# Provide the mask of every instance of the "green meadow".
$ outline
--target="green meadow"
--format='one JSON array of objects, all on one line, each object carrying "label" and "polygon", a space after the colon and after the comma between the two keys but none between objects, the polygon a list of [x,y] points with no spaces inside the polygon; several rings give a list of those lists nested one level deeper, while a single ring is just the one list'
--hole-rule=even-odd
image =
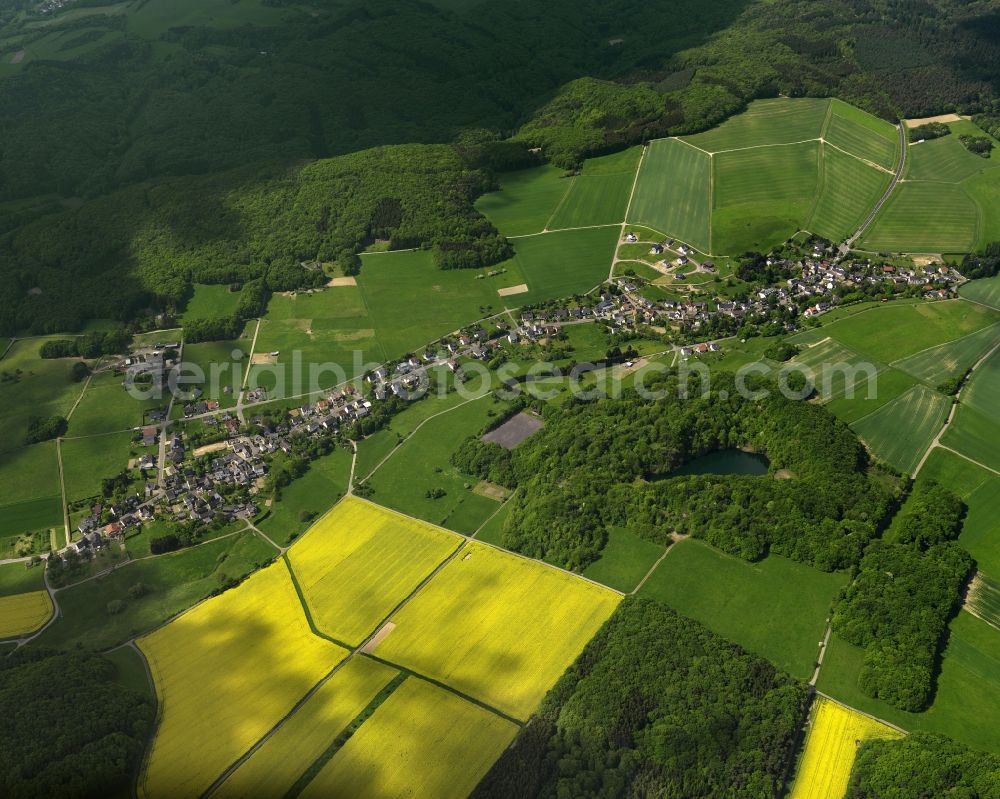
[{"label": "green meadow", "polygon": [[584,570],[583,575],[591,579],[626,593],[634,590],[665,551],[664,547],[644,539],[627,529],[615,527],[608,530],[608,539],[599,559]]},{"label": "green meadow", "polygon": [[850,426],[878,457],[900,470],[908,473],[913,471],[947,418],[951,402],[947,397],[923,385],[917,384],[898,397]]},{"label": "green meadow", "polygon": [[331,507],[347,492],[353,456],[349,449],[339,447],[332,453],[312,461],[306,474],[281,490],[280,498],[272,503],[267,516],[257,526],[278,544],[285,545],[306,531],[315,519]]},{"label": "green meadow", "polygon": [[502,174],[499,178],[500,190],[485,195],[477,200],[476,208],[488,218],[503,235],[514,236],[538,233],[544,230],[557,208],[573,187],[572,178],[566,177],[565,171],[550,165]]},{"label": "green meadow", "polygon": [[[105,650],[146,632],[212,594],[230,579],[239,579],[254,570],[277,554],[273,547],[255,534],[248,532],[232,537],[214,540],[172,553],[134,561],[100,577],[61,590],[58,595],[62,615],[39,638],[39,645],[63,648],[79,646],[94,651]],[[107,612],[107,603],[115,598],[125,602],[125,609],[115,615]],[[140,583],[147,589],[142,597],[134,600],[129,594],[129,588]]]},{"label": "green meadow", "polygon": [[947,735],[976,749],[1000,753],[1000,668],[1000,631],[965,612],[960,612],[951,622],[937,683],[937,689],[932,706],[922,713],[908,713],[862,693],[857,684],[865,652],[833,634],[825,657],[818,685],[819,690],[846,704],[891,722],[909,731],[927,731]]},{"label": "green meadow", "polygon": [[61,446],[67,502],[94,497],[100,495],[103,478],[114,476],[126,470],[129,459],[133,432],[119,432],[107,434],[76,438],[62,439]]},{"label": "green meadow", "polygon": [[807,679],[811,676],[834,598],[848,580],[844,573],[823,573],[802,564],[773,555],[757,563],[750,563],[730,556],[700,541],[689,539],[675,544],[639,593],[655,599],[703,623],[714,631],[765,657],[798,678]]},{"label": "green meadow", "polygon": [[1000,274],[991,278],[978,279],[965,284],[958,290],[961,296],[972,301],[981,303],[1000,310]]},{"label": "green meadow", "polygon": [[240,292],[231,292],[228,285],[214,285],[196,284],[191,298],[188,302],[180,320],[182,325],[198,319],[216,319],[231,316],[236,310],[239,303]]},{"label": "green meadow", "polygon": [[[389,458],[370,475],[365,484],[374,490],[371,499],[396,510],[466,534],[472,534],[498,507],[498,501],[471,491],[478,479],[460,472],[450,463],[452,454],[468,436],[479,434],[493,416],[501,412],[505,406],[494,399],[488,397],[464,404],[429,420],[394,450]],[[431,496],[435,492],[445,492],[440,496]]]},{"label": "green meadow", "polygon": [[963,120],[948,123],[953,133],[940,138],[908,145],[908,157],[905,175],[862,239],[862,246],[869,249],[891,251],[949,253],[968,252],[1000,237],[1000,162],[995,154],[987,160],[969,152],[957,138],[963,134],[981,136],[985,133],[970,121]]},{"label": "green meadow", "polygon": [[24,563],[0,564],[0,597],[40,590],[44,590],[45,586],[44,579],[44,566],[38,565],[29,567]]},{"label": "green meadow", "polygon": [[962,375],[985,355],[1000,339],[1000,321],[953,341],[939,345],[894,362],[895,367],[909,373],[931,386],[936,386],[948,378]]},{"label": "green meadow", "polygon": [[124,377],[107,371],[93,376],[78,404],[69,419],[68,436],[80,436],[100,434],[131,429],[142,425],[146,410],[167,405],[168,399],[137,400],[126,391],[123,384]]}]

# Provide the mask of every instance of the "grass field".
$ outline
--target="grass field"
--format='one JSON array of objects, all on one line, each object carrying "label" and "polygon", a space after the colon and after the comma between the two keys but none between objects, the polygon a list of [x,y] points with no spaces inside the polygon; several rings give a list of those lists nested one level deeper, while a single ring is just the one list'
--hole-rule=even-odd
[{"label": "grass field", "polygon": [[[189,390],[194,387],[202,387],[205,399],[217,399],[222,407],[232,407],[235,403],[242,385],[245,372],[250,369],[251,338],[206,342],[195,344],[185,344],[183,352],[184,362],[190,364],[199,371],[193,373],[198,379],[185,388]],[[227,387],[232,390],[228,394],[224,391]],[[213,370],[218,374],[218,378],[213,377]]]},{"label": "grass field", "polygon": [[[584,576],[620,591],[628,592],[633,590],[665,551],[664,547],[649,541],[624,528],[615,528],[609,530],[608,541],[601,553],[600,559],[586,568],[583,572]],[[489,541],[493,539],[481,534],[477,538]]]},{"label": "grass field", "polygon": [[43,566],[39,565],[28,568],[24,562],[0,564],[0,597],[40,590],[45,587]]},{"label": "grass field", "polygon": [[894,366],[910,374],[931,386],[936,386],[948,378],[962,375],[970,368],[1000,340],[1000,323],[996,323],[954,341],[936,346],[895,362]]},{"label": "grass field", "polygon": [[[514,243],[516,255],[512,261],[515,274],[520,274],[529,288],[529,292],[507,297],[507,306],[514,307],[556,299],[590,291],[606,279],[618,242],[620,228],[615,226],[552,233],[518,239]],[[494,292],[500,285],[485,280],[477,282],[493,287]],[[499,305],[499,300],[494,293],[491,303]],[[465,322],[478,316],[466,317]]]},{"label": "grass field", "polygon": [[[38,355],[45,338],[32,338],[17,340],[0,361],[0,376],[8,375],[0,383],[0,451],[5,453],[22,445],[31,417],[66,416],[82,389],[84,384],[74,382],[71,377],[72,366],[76,359],[43,359]],[[1,353],[6,345],[5,340],[0,346]]]},{"label": "grass field", "polygon": [[959,134],[984,135],[982,130],[969,121],[949,122],[952,135],[909,145],[905,180],[899,184],[862,240],[862,246],[871,249],[917,252],[958,253],[981,247],[1000,236],[1000,167],[995,158],[985,159],[968,152],[958,139]]},{"label": "grass field", "polygon": [[993,419],[964,404],[960,404],[953,418],[941,440],[942,444],[955,450],[967,457],[984,465],[991,470],[1000,471],[1000,425]]},{"label": "grass field", "polygon": [[64,472],[64,477],[67,501],[71,502],[77,500],[96,496],[100,493],[103,478],[116,476],[127,468],[132,437],[132,432],[120,432],[90,437],[64,440],[60,443]]},{"label": "grass field", "polygon": [[[368,478],[367,485],[374,489],[373,499],[382,504],[433,523],[467,534],[474,532],[497,508],[497,500],[474,493],[471,489],[478,481],[475,477],[461,473],[451,462],[451,456],[467,437],[479,434],[491,418],[501,413],[506,406],[493,398],[487,397],[464,404],[431,419],[392,452],[391,457]],[[442,497],[431,492],[445,491]]]},{"label": "grass field", "polygon": [[323,517],[288,553],[290,564],[311,612],[315,625],[321,632],[354,645],[360,644],[396,606],[414,590],[462,542],[457,536],[354,498],[347,498]]},{"label": "grass field", "polygon": [[240,293],[231,291],[227,285],[212,285],[196,284],[191,298],[188,302],[180,319],[182,326],[193,320],[206,319],[217,319],[231,316],[236,310],[239,303]]},{"label": "grass field", "polygon": [[244,584],[206,602],[139,641],[151,669],[161,703],[156,735],[138,785],[140,796],[194,797],[203,793],[221,772],[281,719],[307,692],[347,654],[345,649],[312,634],[285,564],[277,563],[251,576]]},{"label": "grass field", "polygon": [[168,400],[138,400],[129,395],[123,385],[123,377],[109,372],[94,375],[70,418],[67,435],[72,436],[94,435],[130,429],[140,426],[144,420],[144,412],[148,409],[167,405]]},{"label": "grass field", "polygon": [[517,718],[527,719],[544,695],[616,607],[621,597],[613,592],[536,562],[472,541],[421,592],[392,619],[397,627],[378,647],[376,655],[448,684]]},{"label": "grass field", "polygon": [[991,278],[979,279],[968,282],[959,289],[959,294],[964,298],[987,305],[993,308],[1000,309],[1000,274]]},{"label": "grass field", "polygon": [[496,293],[498,288],[523,282],[523,276],[512,272],[499,278],[476,280],[477,270],[440,270],[434,263],[431,253],[424,251],[363,255],[363,268],[358,280],[369,320],[364,326],[373,330],[383,356],[379,360],[395,358],[468,324],[472,321],[500,311],[504,304]]},{"label": "grass field", "polygon": [[353,657],[316,691],[293,716],[224,782],[213,796],[223,799],[246,799],[259,796],[284,797],[311,765],[324,754],[335,738],[375,697],[397,674],[396,670],[368,658]]},{"label": "grass field", "polygon": [[796,677],[807,679],[811,676],[833,599],[848,580],[842,573],[824,573],[779,556],[771,556],[755,565],[729,556],[702,542],[690,539],[676,544],[641,590],[640,594],[658,600],[687,616],[697,619],[716,632],[767,658]]},{"label": "grass field", "polygon": [[946,420],[951,402],[947,397],[922,385],[916,385],[897,398],[852,425],[852,428],[878,457],[902,471],[909,473],[915,468],[929,445]]},{"label": "grass field", "polygon": [[899,184],[862,239],[861,245],[867,249],[884,251],[921,252],[966,252],[975,248],[979,240],[978,218],[979,212],[977,205],[962,185],[930,182],[905,182]]},{"label": "grass field", "polygon": [[[251,368],[249,385],[260,385],[271,391],[276,384],[283,386],[284,396],[295,396],[322,388],[328,388],[363,372],[363,364],[367,362],[380,363],[388,357],[377,339],[373,321],[369,318],[361,290],[355,286],[341,286],[310,293],[274,296],[260,327],[255,352],[263,354],[278,352],[277,365],[256,365]],[[300,378],[294,374],[296,359],[300,362]],[[331,368],[320,371],[318,367],[325,364],[335,365],[340,369]],[[386,259],[396,256],[383,255],[378,257]],[[310,375],[313,364],[318,370]]]},{"label": "grass field", "polygon": [[[284,545],[303,533],[310,525],[316,516],[325,512],[347,492],[353,452],[340,446],[331,454],[311,461],[307,473],[282,489],[280,499],[272,504],[269,515],[257,526],[275,541]],[[301,519],[303,512],[314,515],[308,520]]]},{"label": "grass field", "polygon": [[651,142],[641,166],[628,221],[665,231],[700,250],[711,252],[711,202],[712,160],[709,155],[676,139],[664,139]]},{"label": "grass field", "polygon": [[823,697],[817,697],[811,711],[811,718],[805,742],[805,749],[798,766],[795,782],[790,794],[790,799],[843,799],[847,790],[859,743],[866,740],[903,737],[899,731],[847,707]]},{"label": "grass field", "polygon": [[753,250],[765,252],[804,228],[838,241],[853,232],[885,190],[898,157],[898,136],[892,125],[838,101],[784,98],[753,102],[745,113],[735,116],[713,130],[691,136],[652,141],[642,165],[629,221],[645,224],[686,241],[703,251],[718,254]]},{"label": "grass field", "polygon": [[958,339],[996,322],[1000,317],[994,311],[971,303],[956,300],[952,301],[910,303],[890,303],[873,307],[869,310],[826,323],[816,332],[819,337],[830,336],[851,349],[879,362],[890,363],[946,342]]},{"label": "grass field", "polygon": [[463,799],[470,794],[489,768],[513,739],[519,729],[516,725],[429,683],[411,677],[403,682],[320,771],[301,794],[302,799],[337,797],[382,797],[423,796],[438,799]]},{"label": "grass field", "polygon": [[23,637],[39,629],[52,616],[53,608],[48,592],[44,590],[25,593],[0,596],[0,639]]},{"label": "grass field", "polygon": [[[832,147],[823,145],[821,152],[820,184],[810,218],[807,223],[808,229],[833,241],[845,239],[856,230],[872,207],[883,194],[891,179],[891,175],[874,168]],[[867,141],[873,140],[869,135]]]},{"label": "grass field", "polygon": [[[104,576],[59,590],[61,616],[38,638],[41,645],[62,648],[80,647],[96,651],[106,650],[146,632],[211,595],[226,579],[240,579],[277,554],[272,547],[251,532],[239,536],[217,540],[168,554],[133,562]],[[125,601],[125,609],[115,615],[107,613],[107,603],[115,599]],[[140,583],[145,587],[145,595],[138,599],[129,597],[129,588]]]},{"label": "grass field", "polygon": [[823,135],[825,141],[859,158],[867,160],[891,171],[896,165],[899,155],[899,136],[894,126],[887,122],[864,112],[839,100],[832,100],[831,105],[831,114]]},{"label": "grass field", "polygon": [[555,229],[614,223],[620,223],[624,220],[627,206],[642,151],[642,147],[634,147],[622,152],[586,161],[580,175],[572,179],[572,185],[546,226],[550,229]]},{"label": "grass field", "polygon": [[1000,583],[994,580],[984,573],[980,572],[976,574],[970,585],[963,610],[967,611],[975,617],[990,624],[994,629],[1000,631]]},{"label": "grass field", "polygon": [[947,735],[973,748],[1000,754],[1000,671],[996,668],[1000,659],[1000,631],[968,613],[959,613],[950,623],[948,640],[944,652],[933,706],[923,713],[908,713],[864,695],[856,685],[865,651],[832,635],[817,688],[838,700],[895,724],[909,731],[923,730]]},{"label": "grass field", "polygon": [[[962,404],[970,407],[992,418],[996,413],[1000,396],[1000,349],[997,349],[981,364],[963,388],[960,395]],[[1000,342],[994,329],[994,338],[992,342],[992,347],[996,347]],[[983,346],[984,351],[988,348]]]},{"label": "grass field", "polygon": [[958,136],[964,133],[981,136],[985,133],[970,121],[948,123],[953,134],[909,146],[908,161],[905,177],[908,181],[929,181],[958,183],[973,175],[992,168],[996,168],[997,164],[992,158],[984,159],[968,151],[959,140]]},{"label": "grass field", "polygon": [[731,117],[718,127],[683,139],[706,151],[715,152],[730,149],[789,143],[820,138],[831,101],[824,99],[802,98],[791,99],[777,98],[753,102],[744,113]]},{"label": "grass field", "polygon": [[508,173],[499,176],[500,191],[484,195],[476,201],[476,208],[488,218],[503,235],[514,236],[538,233],[542,231],[560,203],[572,187],[572,178],[564,177],[565,171],[550,165]]},{"label": "grass field", "polygon": [[0,485],[4,485],[1,507],[8,507],[18,503],[60,496],[59,475],[55,441],[48,441],[40,443],[16,448],[0,453]]},{"label": "grass field", "polygon": [[[862,419],[903,394],[918,382],[911,375],[893,368],[881,368],[872,384],[873,391],[869,392],[866,378],[862,378],[854,387],[854,397],[849,397],[842,393],[835,396],[825,404],[826,409],[848,424],[858,421]],[[850,382],[845,379],[844,383]]]}]

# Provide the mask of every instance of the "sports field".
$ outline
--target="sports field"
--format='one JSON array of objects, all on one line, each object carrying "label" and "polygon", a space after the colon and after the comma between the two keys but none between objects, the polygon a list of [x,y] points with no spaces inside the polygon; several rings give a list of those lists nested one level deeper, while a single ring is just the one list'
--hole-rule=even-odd
[{"label": "sports field", "polygon": [[446,532],[355,498],[347,498],[319,520],[288,552],[289,560],[317,628],[326,635],[353,645],[359,645],[397,605],[404,599],[461,543],[461,539]]},{"label": "sports field", "polygon": [[800,761],[790,799],[844,799],[859,743],[866,740],[899,738],[903,735],[897,730],[825,697],[817,697],[813,705],[804,751]]},{"label": "sports field", "polygon": [[704,252],[711,252],[712,162],[711,156],[677,139],[662,139],[651,143],[641,165],[638,182],[629,215],[629,222],[649,226],[668,233]]},{"label": "sports field", "polygon": [[230,776],[213,795],[225,799],[248,799],[259,796],[280,797],[286,795],[299,779],[326,751],[336,737],[376,696],[397,674],[396,670],[368,658],[353,657],[316,691],[296,713],[285,723]]},{"label": "sports field", "polygon": [[411,677],[403,682],[333,757],[300,794],[303,799],[326,799],[330,797],[433,797],[437,799],[464,799],[516,735],[519,727],[505,719],[422,680]]},{"label": "sports field", "polygon": [[15,638],[25,636],[38,630],[52,616],[53,606],[47,590],[40,590],[26,593],[0,596],[0,639]]},{"label": "sports field", "polygon": [[897,398],[850,426],[878,457],[902,471],[909,473],[917,466],[921,458],[947,417],[950,405],[949,398],[923,385],[915,385]]},{"label": "sports field", "polygon": [[195,797],[201,795],[222,772],[294,707],[297,702],[348,653],[344,649],[312,633],[285,564],[278,562],[252,576],[240,586],[202,604],[137,642],[149,662],[160,703],[158,727],[138,785],[140,797]]},{"label": "sports field", "polygon": [[844,573],[823,573],[804,565],[779,556],[771,556],[757,563],[751,563],[732,557],[700,541],[689,539],[676,543],[639,593],[657,600],[762,656],[799,679],[808,679],[811,675],[832,602],[849,578]]},{"label": "sports field", "polygon": [[396,628],[377,646],[376,655],[442,682],[520,719],[527,719],[545,694],[617,606],[620,595],[552,567],[471,541],[414,599],[392,618]]}]

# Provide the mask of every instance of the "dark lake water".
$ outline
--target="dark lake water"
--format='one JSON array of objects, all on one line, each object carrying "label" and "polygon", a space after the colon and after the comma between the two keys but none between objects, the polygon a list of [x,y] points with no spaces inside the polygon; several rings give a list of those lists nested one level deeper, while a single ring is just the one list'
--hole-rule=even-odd
[{"label": "dark lake water", "polygon": [[709,474],[732,475],[764,475],[768,473],[769,461],[764,455],[746,452],[736,449],[729,449],[712,452],[693,460],[669,476]]}]

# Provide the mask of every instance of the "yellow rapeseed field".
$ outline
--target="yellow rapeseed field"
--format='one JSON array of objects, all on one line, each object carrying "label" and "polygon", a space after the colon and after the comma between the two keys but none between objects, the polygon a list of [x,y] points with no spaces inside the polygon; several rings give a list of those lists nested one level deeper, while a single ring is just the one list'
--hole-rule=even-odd
[{"label": "yellow rapeseed field", "polygon": [[40,629],[52,614],[53,606],[47,591],[42,590],[0,597],[0,639],[23,637]]},{"label": "yellow rapeseed field", "polygon": [[437,799],[465,799],[519,730],[515,724],[420,679],[410,676],[389,697],[320,771],[301,794],[301,799],[353,799],[357,797],[433,797]]},{"label": "yellow rapeseed field", "polygon": [[328,681],[270,738],[245,762],[235,771],[213,796],[222,799],[238,799],[264,796],[283,797],[300,777],[326,750],[337,736],[399,672],[368,658],[359,656],[351,659]]},{"label": "yellow rapeseed field", "polygon": [[392,619],[396,627],[376,648],[376,655],[439,681],[478,699],[518,719],[527,719],[546,693],[618,605],[620,594],[542,564],[472,541]]},{"label": "yellow rapeseed field", "polygon": [[205,602],[138,642],[150,665],[160,704],[160,716],[154,742],[138,786],[141,797],[180,799],[200,796],[229,766],[286,715],[301,698],[347,654],[344,649],[313,634],[285,564],[279,561],[254,575],[238,587]]},{"label": "yellow rapeseed field", "polygon": [[461,538],[417,520],[408,518],[358,499],[346,498],[316,523],[289,551],[289,559],[318,629],[337,639],[356,646],[375,630],[379,622],[448,556],[461,544]]},{"label": "yellow rapeseed field", "polygon": [[812,721],[807,735],[806,744],[790,799],[841,799],[845,796],[859,743],[867,739],[903,737],[899,731],[831,700],[819,696],[812,710]]}]

